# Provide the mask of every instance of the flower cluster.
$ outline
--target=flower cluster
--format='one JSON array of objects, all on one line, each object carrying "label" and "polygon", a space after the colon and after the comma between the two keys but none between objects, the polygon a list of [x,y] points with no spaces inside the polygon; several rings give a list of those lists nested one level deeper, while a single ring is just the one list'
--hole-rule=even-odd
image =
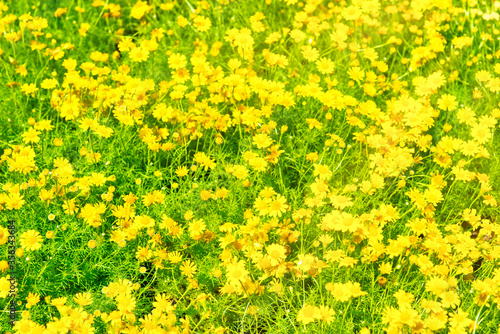
[{"label": "flower cluster", "polygon": [[[496,315],[500,304],[499,132],[500,50],[498,46],[500,1],[391,1],[371,0],[321,1],[315,0],[211,1],[65,1],[31,10],[27,1],[0,2],[0,56],[3,60],[0,115],[0,248],[7,250],[10,233],[5,224],[14,216],[20,223],[16,267],[26,276],[18,282],[16,301],[22,313],[12,330],[16,333],[67,332],[83,333],[312,332],[463,333],[500,331]],[[0,259],[0,299],[9,299],[10,264]],[[6,315],[0,315],[1,329],[7,321]]]}]

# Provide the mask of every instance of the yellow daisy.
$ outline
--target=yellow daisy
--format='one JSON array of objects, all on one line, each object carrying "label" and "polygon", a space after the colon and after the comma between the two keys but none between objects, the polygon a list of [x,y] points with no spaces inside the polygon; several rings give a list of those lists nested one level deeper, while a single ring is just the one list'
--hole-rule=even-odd
[{"label": "yellow daisy", "polygon": [[37,250],[41,248],[43,239],[39,232],[34,230],[30,230],[25,232],[21,235],[21,247],[25,250],[27,251],[32,250]]}]

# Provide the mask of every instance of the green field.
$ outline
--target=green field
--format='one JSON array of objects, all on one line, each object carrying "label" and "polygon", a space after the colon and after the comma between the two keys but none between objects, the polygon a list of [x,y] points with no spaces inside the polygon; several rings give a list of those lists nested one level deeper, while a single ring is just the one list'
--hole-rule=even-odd
[{"label": "green field", "polygon": [[13,0],[0,2],[0,210],[0,333],[23,334],[96,333],[246,333],[423,333],[500,333],[500,29],[500,1],[453,0],[306,0],[176,0],[67,0],[53,1]]}]

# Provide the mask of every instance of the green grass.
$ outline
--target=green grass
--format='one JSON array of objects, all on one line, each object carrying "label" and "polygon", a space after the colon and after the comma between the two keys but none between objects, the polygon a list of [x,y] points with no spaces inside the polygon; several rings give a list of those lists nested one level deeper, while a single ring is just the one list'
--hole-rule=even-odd
[{"label": "green grass", "polygon": [[[498,264],[499,236],[498,205],[488,204],[485,195],[500,201],[500,142],[498,124],[500,102],[493,88],[497,77],[499,22],[486,16],[497,10],[492,2],[463,1],[411,2],[381,1],[379,12],[366,10],[358,21],[349,20],[348,6],[368,1],[220,1],[177,1],[170,9],[167,2],[38,1],[6,1],[1,9],[0,69],[0,260],[9,261],[8,220],[15,220],[17,294],[10,297],[7,262],[0,262],[0,326],[2,332],[29,333],[26,323],[51,328],[68,324],[61,332],[80,333],[86,325],[97,333],[129,332],[192,333],[496,333],[499,329],[500,272]],[[489,158],[467,153],[465,142],[476,139],[456,111],[469,106],[492,136],[477,146],[489,153]],[[267,214],[260,214],[256,204],[267,186],[286,199],[287,208],[278,214],[271,203]],[[118,49],[121,38],[130,37],[138,48],[156,40],[157,46],[143,62],[134,61],[133,52]],[[300,50],[309,44],[336,64],[333,73],[323,73]],[[33,148],[34,168],[24,174],[12,159],[18,146]],[[365,294],[344,300],[329,289],[329,283],[358,283]],[[427,95],[419,94],[418,78],[427,78],[439,70],[447,80]],[[249,32],[253,40],[252,57],[231,41],[231,28]],[[48,20],[39,37],[21,23],[27,14]],[[427,110],[396,106],[407,95],[432,112],[428,126],[418,124]],[[455,166],[489,176],[484,180],[460,181],[452,170]],[[100,203],[106,207],[93,227],[80,212]],[[172,52],[186,56],[185,72],[175,74],[168,61]],[[42,238],[41,248],[32,251],[21,236],[28,231],[38,231]],[[27,141],[26,132],[46,119],[54,128],[40,131],[39,140]],[[109,137],[80,126],[86,118],[114,131]],[[356,230],[340,226],[349,219],[331,219],[336,211],[355,217]],[[154,110],[161,102],[175,109],[174,115],[157,118]],[[445,135],[461,141],[448,153],[439,152]],[[232,280],[231,263],[244,262],[243,280]],[[254,170],[248,151],[268,161],[263,171]],[[457,104],[447,111],[439,108],[443,94],[455,96]],[[330,258],[334,250],[357,262],[347,267]],[[254,136],[265,132],[273,144],[260,149],[254,142]],[[17,326],[10,326],[8,309],[12,299],[17,303]],[[333,36],[340,23],[348,27],[344,46]],[[329,200],[332,195],[344,195],[353,203],[343,208]],[[274,65],[266,52],[286,56],[287,66]],[[137,198],[123,218],[118,213],[131,193]],[[211,26],[206,32],[196,26],[196,15],[210,19]],[[270,245],[283,245],[284,257],[275,258],[267,251]],[[436,275],[449,282],[437,293],[430,287]],[[322,90],[315,94],[302,94],[300,88],[315,82]],[[456,300],[433,309],[425,303],[457,296]],[[76,77],[62,65],[67,58],[77,60]],[[79,66],[90,61],[104,73],[87,73]],[[264,31],[258,31],[250,18],[261,11]],[[143,201],[156,190],[165,196],[153,205]],[[195,220],[202,218],[206,227],[199,236],[192,232]],[[348,73],[353,66],[363,69],[364,77],[357,81]],[[387,71],[365,56],[371,47]],[[88,182],[94,172],[109,178],[103,184]],[[466,222],[463,215],[473,208],[479,222]],[[134,286],[129,292],[124,284],[115,296],[112,291],[122,279]],[[275,31],[283,35],[276,43],[266,44],[266,38]],[[193,276],[181,268],[188,260],[197,266]],[[410,228],[417,218],[425,222],[425,232]],[[472,37],[471,44],[459,48],[456,37]],[[75,296],[87,291],[93,299],[86,305]],[[108,55],[108,61],[92,61],[95,50]],[[231,172],[232,166],[246,166],[247,176]],[[132,14],[142,5],[150,6],[138,20]],[[52,299],[67,297],[66,308],[53,305]],[[463,325],[455,326],[456,312],[466,313]],[[305,34],[302,41],[295,41],[291,34],[295,28]],[[56,78],[57,86],[43,89],[45,79]],[[424,62],[416,58],[420,47],[428,48]],[[147,216],[155,221],[145,227],[136,216]],[[477,72],[487,71],[492,79],[478,81]],[[198,158],[200,151],[215,163],[212,167]],[[213,198],[221,187],[230,190],[224,198]],[[69,215],[65,207],[73,200],[78,211]],[[86,36],[78,32],[83,22],[91,24]],[[67,108],[78,108],[75,118],[64,116]],[[55,193],[50,201],[42,199],[42,189]],[[142,259],[136,253],[146,246],[151,255]],[[183,28],[176,23],[180,14],[190,22]],[[380,264],[391,264],[392,273],[381,273]],[[29,83],[39,88],[32,95],[24,92]],[[185,165],[190,172],[180,177],[175,170]],[[443,198],[433,199],[428,190],[438,189]],[[31,292],[41,299],[32,305],[27,302]],[[222,42],[218,55],[211,55],[214,43]],[[116,114],[124,109],[130,117],[128,123]],[[328,307],[335,315],[319,314],[319,307]],[[19,193],[24,201],[17,206],[12,200]],[[71,167],[56,168],[64,157]],[[417,190],[424,204],[410,198]],[[230,69],[233,58],[241,63],[238,69]],[[311,316],[304,313],[310,304],[316,308]],[[203,190],[210,190],[213,196],[204,201]],[[414,295],[408,300],[401,299],[401,291]],[[160,317],[156,324],[148,324],[151,315]],[[390,207],[397,209],[398,217],[392,220]],[[411,150],[405,161],[401,158],[403,149]],[[436,38],[442,41],[444,49],[435,48]],[[312,119],[322,124],[316,128],[309,126]],[[170,302],[157,303],[163,293]],[[22,32],[17,42],[10,32]],[[183,257],[178,261],[172,257],[175,251]],[[54,145],[55,138],[62,139],[62,146]],[[414,11],[423,5],[421,18]],[[68,9],[56,18],[58,8]],[[33,49],[37,42],[47,46]],[[479,299],[488,295],[487,305]]]}]

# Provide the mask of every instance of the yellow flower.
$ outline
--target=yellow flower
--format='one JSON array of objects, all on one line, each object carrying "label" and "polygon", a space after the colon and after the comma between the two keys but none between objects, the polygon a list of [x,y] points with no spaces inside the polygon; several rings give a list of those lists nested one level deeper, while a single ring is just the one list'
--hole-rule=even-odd
[{"label": "yellow flower", "polygon": [[[131,49],[135,48],[135,45],[131,38],[127,37],[124,37],[118,44],[118,48],[120,52],[130,51]],[[64,67],[64,62],[63,65]]]},{"label": "yellow flower", "polygon": [[189,171],[187,167],[185,166],[181,166],[177,168],[175,172],[177,176],[182,177],[187,175]]},{"label": "yellow flower", "polygon": [[308,61],[313,62],[319,57],[319,51],[315,48],[314,48],[309,45],[307,45],[302,47],[302,54],[304,58]]},{"label": "yellow flower", "polygon": [[59,147],[63,145],[63,140],[60,138],[54,138],[53,142],[54,146]]},{"label": "yellow flower", "polygon": [[314,169],[315,167],[314,173],[313,171],[314,176],[319,176],[320,179],[324,180],[328,180],[332,175],[333,174],[330,169],[329,166],[326,165],[314,164]]},{"label": "yellow flower", "polygon": [[223,187],[221,188],[216,190],[215,194],[215,198],[219,198],[223,199],[226,198],[230,191],[227,188]]},{"label": "yellow flower", "polygon": [[93,299],[90,293],[88,292],[84,292],[86,293],[77,293],[74,298],[73,300],[78,304],[82,306],[84,306],[91,305],[93,300]]},{"label": "yellow flower", "polygon": [[305,305],[298,312],[296,320],[301,323],[305,325],[315,321],[316,319],[320,319],[322,315],[321,316],[321,312],[319,308],[315,306],[307,304],[303,304]]},{"label": "yellow flower", "polygon": [[27,302],[27,308],[29,308],[34,305],[38,303],[40,300],[40,295],[36,293],[36,294],[30,292],[26,298]]},{"label": "yellow flower", "polygon": [[462,145],[461,152],[466,156],[474,156],[478,153],[480,149],[480,145],[476,142],[474,140],[470,140],[468,141],[464,141]]},{"label": "yellow flower", "polygon": [[297,43],[305,39],[306,35],[305,33],[300,30],[296,29],[293,29],[290,33],[290,37]]},{"label": "yellow flower", "polygon": [[435,188],[436,187],[430,187],[424,192],[424,196],[427,202],[434,205],[437,204],[443,200],[443,198],[442,194],[440,190]]},{"label": "yellow flower", "polygon": [[344,284],[342,283],[335,283],[333,284],[329,283],[330,287],[326,289],[331,292],[331,293],[335,299],[342,302],[347,301],[352,297],[358,297],[367,294],[367,293],[361,290],[359,283],[355,282],[348,282]]},{"label": "yellow flower", "polygon": [[269,147],[272,143],[272,139],[266,134],[265,133],[261,133],[256,135],[253,137],[253,144],[257,146],[259,148],[265,148]]},{"label": "yellow flower", "polygon": [[56,298],[50,301],[50,304],[54,306],[61,306],[65,305],[67,301],[67,297],[58,297],[60,298]]},{"label": "yellow flower", "polygon": [[142,62],[147,60],[150,52],[148,50],[141,47],[135,47],[130,51],[129,55],[132,60],[136,62]]},{"label": "yellow flower", "polygon": [[32,250],[37,250],[41,248],[43,239],[39,232],[34,230],[30,230],[25,232],[21,235],[21,247],[25,250],[27,251]]},{"label": "yellow flower", "polygon": [[138,1],[132,8],[130,15],[132,17],[138,20],[139,20],[146,14],[153,9],[153,6],[148,5],[146,1]]},{"label": "yellow flower", "polygon": [[211,26],[211,22],[209,18],[202,16],[198,16],[193,20],[193,24],[200,32],[204,32],[209,30]]},{"label": "yellow flower", "polygon": [[330,307],[321,305],[319,308],[320,314],[320,319],[328,324],[330,324],[334,319],[335,311],[332,309]]},{"label": "yellow flower", "polygon": [[79,30],[78,28],[79,35],[83,37],[87,36],[87,32],[90,28],[92,26],[88,23],[81,23]]},{"label": "yellow flower", "polygon": [[237,179],[241,180],[246,179],[246,178],[248,175],[248,170],[245,166],[239,165],[238,166],[234,166],[232,173]]},{"label": "yellow flower", "polygon": [[67,8],[56,8],[58,9],[54,12],[54,16],[57,17],[59,17],[65,14],[66,12],[67,14]]},{"label": "yellow flower", "polygon": [[356,298],[367,294],[367,292],[361,290],[361,287],[359,283],[357,282],[347,282],[346,285],[352,296]]},{"label": "yellow flower", "polygon": [[168,260],[173,263],[180,263],[178,262],[182,261],[182,256],[180,252],[176,251],[172,252],[171,251],[168,255]]},{"label": "yellow flower", "polygon": [[426,285],[426,291],[430,291],[432,293],[436,295],[441,295],[449,286],[448,282],[442,278],[435,276],[434,276],[427,280]]},{"label": "yellow flower", "polygon": [[[5,272],[8,268],[9,270],[9,265],[7,261],[6,260],[2,260],[1,262],[0,260],[0,270],[1,272]],[[0,245],[1,243],[1,238],[0,240]]]},{"label": "yellow flower", "polygon": [[415,299],[413,294],[405,292],[403,289],[399,289],[394,295],[394,296],[397,300],[397,302],[400,307],[409,306],[414,300]]},{"label": "yellow flower", "polygon": [[390,274],[392,271],[392,265],[388,262],[387,262],[379,265],[379,270],[381,273],[382,274]]},{"label": "yellow flower", "polygon": [[311,254],[300,254],[298,255],[297,268],[299,268],[301,271],[305,272],[312,268],[313,265],[316,260],[318,260],[316,257]]},{"label": "yellow flower", "polygon": [[355,67],[351,67],[347,72],[351,79],[355,81],[359,81],[363,79],[365,75],[364,71],[359,67],[357,66],[353,66]]},{"label": "yellow flower", "polygon": [[188,232],[189,230],[191,238],[196,239],[194,240],[199,240],[203,234],[206,228],[206,224],[204,223],[203,219],[194,219],[189,225]]},{"label": "yellow flower", "polygon": [[53,89],[58,83],[59,82],[55,79],[48,79],[50,78],[43,80],[41,84],[41,88],[46,89]]},{"label": "yellow flower", "polygon": [[17,192],[12,192],[10,195],[5,197],[5,201],[6,207],[10,210],[15,209],[17,210],[21,208],[25,203],[24,196]]},{"label": "yellow flower", "polygon": [[321,57],[316,63],[317,68],[320,73],[323,74],[329,74],[333,73],[335,67],[335,63],[329,59],[324,57]]},{"label": "yellow flower", "polygon": [[438,100],[438,107],[443,110],[447,110],[450,111],[455,109],[458,105],[458,103],[455,96],[448,94],[443,94]]},{"label": "yellow flower", "polygon": [[194,274],[195,274],[197,270],[197,266],[191,261],[189,260],[185,260],[187,261],[183,261],[183,263],[180,267],[181,271],[181,273],[189,278],[192,278]]},{"label": "yellow flower", "polygon": [[362,13],[360,8],[358,6],[352,5],[343,10],[341,14],[346,20],[356,20],[360,17],[361,13]]},{"label": "yellow flower", "polygon": [[306,160],[308,160],[312,162],[318,161],[317,160],[319,157],[317,152],[311,152],[306,155]]},{"label": "yellow flower", "polygon": [[257,197],[254,204],[254,208],[257,210],[259,215],[262,216],[267,215],[269,212],[269,207],[270,199],[268,198]]},{"label": "yellow flower", "polygon": [[33,98],[35,94],[35,93],[38,89],[34,83],[30,83],[32,84],[23,84],[21,87],[21,91],[26,95],[31,95]]},{"label": "yellow flower", "polygon": [[167,295],[163,294],[158,294],[154,297],[156,301],[153,302],[153,307],[163,312],[167,313],[175,309],[175,305],[172,305],[172,300]]},{"label": "yellow flower", "polygon": [[272,44],[279,40],[282,36],[279,32],[273,32],[265,39],[265,43],[268,44]]},{"label": "yellow flower", "polygon": [[135,253],[137,259],[142,262],[146,261],[153,256],[153,252],[147,247],[145,247],[139,246],[137,251],[136,254]]},{"label": "yellow flower", "polygon": [[188,221],[192,219],[194,216],[194,214],[192,210],[188,210],[184,215],[184,219]]},{"label": "yellow flower", "polygon": [[81,64],[80,67],[82,69],[86,72],[90,72],[91,71],[95,68],[95,64],[91,62],[85,62]]},{"label": "yellow flower", "polygon": [[243,260],[239,260],[241,261],[231,263],[227,265],[226,269],[227,269],[226,277],[227,277],[229,284],[240,286],[241,282],[245,282],[248,277],[249,272],[248,272],[245,267],[245,263]]},{"label": "yellow flower", "polygon": [[0,280],[0,298],[5,298],[9,295],[10,287],[10,275],[5,276],[7,277],[1,277]]},{"label": "yellow flower", "polygon": [[316,119],[306,119],[306,121],[308,124],[310,130],[315,129],[313,128],[321,129],[323,124]]},{"label": "yellow flower", "polygon": [[398,321],[402,323],[411,327],[415,326],[416,322],[420,319],[419,315],[417,311],[408,306],[402,308],[397,311],[397,316],[396,321]]},{"label": "yellow flower", "polygon": [[109,57],[109,54],[100,52],[99,51],[95,51],[90,54],[90,58],[95,62],[101,61],[105,62],[108,61]]},{"label": "yellow flower", "polygon": [[442,293],[438,296],[441,298],[441,303],[444,308],[454,308],[460,304],[460,299],[457,293],[453,291],[447,291]]},{"label": "yellow flower", "polygon": [[171,55],[170,55],[168,59],[168,63],[170,68],[174,70],[180,69],[185,67],[187,65],[187,61],[185,55],[175,53]]},{"label": "yellow flower", "polygon": [[37,122],[36,122],[34,126],[34,127],[36,130],[40,130],[44,131],[45,130],[49,131],[53,129],[55,127],[51,124],[51,120],[41,120]]},{"label": "yellow flower", "polygon": [[456,312],[450,312],[449,315],[449,323],[452,327],[460,327],[465,328],[471,325],[474,325],[474,321],[468,318],[468,313],[459,308]]},{"label": "yellow flower", "polygon": [[284,246],[277,244],[272,244],[266,247],[266,249],[268,254],[268,258],[270,263],[272,266],[276,266],[283,262],[285,260],[286,256],[286,250]]},{"label": "yellow flower", "polygon": [[269,206],[269,215],[272,217],[281,217],[283,213],[287,211],[289,207],[286,203],[286,201],[287,201],[285,197],[279,194],[276,197],[270,201]]},{"label": "yellow flower", "polygon": [[177,24],[181,27],[185,27],[189,22],[186,18],[181,15],[180,15],[177,20]]},{"label": "yellow flower", "polygon": [[476,142],[480,144],[484,144],[488,142],[492,137],[492,134],[488,126],[481,123],[478,123],[473,125],[471,131],[471,135]]},{"label": "yellow flower", "polygon": [[130,296],[127,294],[119,294],[116,298],[117,304],[119,311],[124,312],[131,312],[135,309],[136,303],[136,302],[135,298]]},{"label": "yellow flower", "polygon": [[264,158],[260,157],[256,157],[249,160],[249,163],[253,169],[259,172],[263,172],[265,171],[268,164],[266,160]]},{"label": "yellow flower", "polygon": [[206,201],[214,197],[213,196],[213,195],[211,191],[209,190],[204,190],[200,191],[200,196],[202,200]]}]

